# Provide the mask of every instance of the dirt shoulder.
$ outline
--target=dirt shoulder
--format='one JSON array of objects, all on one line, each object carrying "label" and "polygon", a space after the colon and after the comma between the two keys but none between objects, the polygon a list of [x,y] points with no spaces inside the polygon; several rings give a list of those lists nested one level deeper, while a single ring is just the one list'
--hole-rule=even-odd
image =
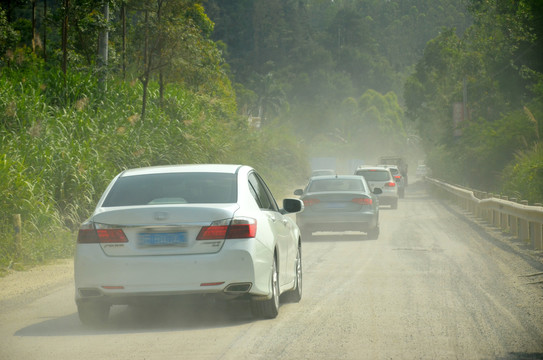
[{"label": "dirt shoulder", "polygon": [[16,271],[12,270],[5,276],[0,278],[0,307],[5,308],[30,302],[33,300],[42,296],[59,287],[67,284],[73,281],[73,259],[62,259],[49,264],[37,266],[27,270],[21,271]]}]

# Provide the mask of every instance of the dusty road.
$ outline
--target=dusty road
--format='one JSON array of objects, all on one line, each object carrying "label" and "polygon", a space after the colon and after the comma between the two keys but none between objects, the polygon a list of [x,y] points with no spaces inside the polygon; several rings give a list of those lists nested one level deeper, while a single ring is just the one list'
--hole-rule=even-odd
[{"label": "dusty road", "polygon": [[412,184],[397,210],[383,209],[381,213],[382,232],[379,240],[371,241],[356,233],[339,235],[322,234],[303,244],[304,278],[304,294],[301,303],[282,305],[277,320],[253,321],[244,303],[218,304],[203,302],[177,302],[153,308],[113,307],[109,323],[102,330],[82,327],[77,317],[69,262],[0,279],[0,359],[341,359],[543,359],[543,289],[542,262],[535,257],[488,236],[450,208],[427,196],[419,184]]}]

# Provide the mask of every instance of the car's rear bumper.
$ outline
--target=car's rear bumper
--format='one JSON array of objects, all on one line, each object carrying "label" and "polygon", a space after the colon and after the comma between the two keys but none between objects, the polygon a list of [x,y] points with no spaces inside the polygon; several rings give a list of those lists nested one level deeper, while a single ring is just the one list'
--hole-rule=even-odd
[{"label": "car's rear bumper", "polygon": [[115,304],[124,304],[140,297],[193,294],[256,295],[266,297],[269,293],[269,281],[271,273],[273,254],[266,248],[253,239],[245,240],[227,240],[219,253],[166,256],[141,256],[119,257],[106,256],[98,244],[77,245],[74,266],[76,302],[100,300]]},{"label": "car's rear bumper", "polygon": [[399,196],[397,193],[391,194],[384,193],[379,195],[378,194],[379,204],[382,205],[393,205],[397,204]]},{"label": "car's rear bumper", "polygon": [[363,231],[365,232],[376,227],[378,223],[377,215],[372,212],[367,212],[365,213],[340,213],[334,214],[326,213],[322,214],[316,213],[301,213],[297,215],[297,224],[304,231],[346,231],[350,230],[357,231]]}]

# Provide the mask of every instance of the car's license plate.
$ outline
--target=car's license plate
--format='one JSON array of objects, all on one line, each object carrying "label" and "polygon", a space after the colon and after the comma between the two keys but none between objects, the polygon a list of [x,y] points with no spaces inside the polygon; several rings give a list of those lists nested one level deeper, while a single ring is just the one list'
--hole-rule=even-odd
[{"label": "car's license plate", "polygon": [[187,246],[187,239],[186,232],[157,233],[139,233],[139,245],[142,246]]},{"label": "car's license plate", "polygon": [[330,209],[338,209],[345,208],[346,204],[341,202],[331,202],[326,204],[326,207]]}]

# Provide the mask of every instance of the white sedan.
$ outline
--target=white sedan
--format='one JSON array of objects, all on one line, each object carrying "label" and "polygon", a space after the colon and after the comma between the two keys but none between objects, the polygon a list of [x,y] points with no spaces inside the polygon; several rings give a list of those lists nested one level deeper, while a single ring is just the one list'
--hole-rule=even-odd
[{"label": "white sedan", "polygon": [[253,315],[259,318],[275,318],[279,309],[279,296],[285,293],[280,299],[298,303],[302,295],[302,275],[301,238],[299,228],[287,214],[303,211],[303,203],[297,199],[284,199],[283,208],[279,208],[268,187],[253,168],[240,165],[177,165],[134,169],[121,172],[108,186],[91,217],[80,226],[75,253],[75,298],[80,320],[85,324],[98,324],[107,321],[111,305],[128,304],[155,296],[194,294],[222,295],[228,298],[249,298]]}]

